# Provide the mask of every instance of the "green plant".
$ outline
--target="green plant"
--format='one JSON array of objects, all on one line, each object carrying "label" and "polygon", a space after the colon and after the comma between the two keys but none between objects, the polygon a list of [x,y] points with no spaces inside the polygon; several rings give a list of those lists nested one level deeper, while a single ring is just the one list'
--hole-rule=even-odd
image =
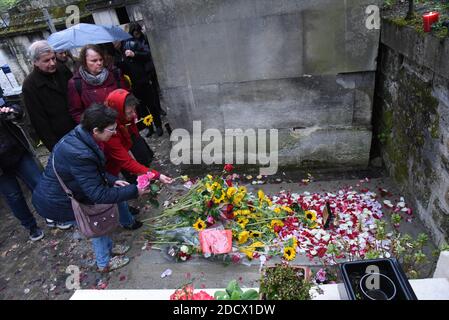
[{"label": "green plant", "polygon": [[265,299],[270,300],[310,300],[311,298],[310,290],[313,284],[306,276],[303,268],[292,266],[284,263],[282,264],[277,264],[272,267],[267,267],[264,271],[262,275],[260,287],[260,292]]},{"label": "green plant", "polygon": [[381,132],[383,133],[378,134],[378,138],[381,143],[381,144],[385,144],[388,141],[389,133]]},{"label": "green plant", "polygon": [[396,4],[397,0],[384,0],[383,3],[383,8],[389,9],[393,7]]},{"label": "green plant", "polygon": [[226,289],[226,291],[216,291],[213,297],[217,300],[258,300],[259,296],[258,292],[256,290],[252,289],[245,291],[242,290],[236,280],[231,280]]},{"label": "green plant", "polygon": [[399,234],[397,236],[393,241],[391,250],[393,255],[397,258],[405,272],[409,278],[416,278],[420,277],[424,267],[426,266],[429,261],[423,250],[429,239],[427,235],[423,233],[420,233],[415,240],[408,234],[403,235]]}]

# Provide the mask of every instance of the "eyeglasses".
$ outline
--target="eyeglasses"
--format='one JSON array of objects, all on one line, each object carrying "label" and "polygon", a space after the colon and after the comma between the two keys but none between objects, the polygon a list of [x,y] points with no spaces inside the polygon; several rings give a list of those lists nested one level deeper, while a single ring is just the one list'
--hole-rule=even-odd
[{"label": "eyeglasses", "polygon": [[105,130],[111,133],[116,133],[117,131],[117,127],[116,127],[113,129],[105,128]]}]

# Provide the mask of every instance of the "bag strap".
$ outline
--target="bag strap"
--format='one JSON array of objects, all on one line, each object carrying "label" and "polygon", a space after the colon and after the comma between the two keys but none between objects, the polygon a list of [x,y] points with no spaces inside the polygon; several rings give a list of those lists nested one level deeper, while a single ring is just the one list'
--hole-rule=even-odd
[{"label": "bag strap", "polygon": [[69,198],[73,199],[73,194],[70,189],[67,188],[67,187],[62,180],[58,174],[55,168],[54,154],[53,153],[52,160],[52,164],[54,172],[61,186],[66,194]]},{"label": "bag strap", "polygon": [[81,78],[75,78],[74,80],[75,88],[77,92],[81,99],[82,86],[82,83]]},{"label": "bag strap", "polygon": [[120,71],[120,69],[116,68],[114,70],[113,68],[113,73],[114,77],[117,82],[117,88],[119,88],[120,90],[121,86]]}]

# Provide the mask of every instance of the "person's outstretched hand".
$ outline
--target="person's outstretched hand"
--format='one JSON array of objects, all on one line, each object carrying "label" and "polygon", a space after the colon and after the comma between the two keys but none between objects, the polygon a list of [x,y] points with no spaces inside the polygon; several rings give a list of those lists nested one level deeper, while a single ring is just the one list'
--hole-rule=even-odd
[{"label": "person's outstretched hand", "polygon": [[114,185],[118,187],[124,187],[129,185],[130,184],[126,181],[120,180],[116,180],[118,181],[115,181]]},{"label": "person's outstretched hand", "polygon": [[147,188],[149,189],[144,189],[138,188],[138,193],[139,197],[140,197],[151,192],[151,189]]},{"label": "person's outstretched hand", "polygon": [[173,179],[169,177],[162,174],[161,174],[159,179],[162,183],[166,184],[170,184],[173,183]]}]

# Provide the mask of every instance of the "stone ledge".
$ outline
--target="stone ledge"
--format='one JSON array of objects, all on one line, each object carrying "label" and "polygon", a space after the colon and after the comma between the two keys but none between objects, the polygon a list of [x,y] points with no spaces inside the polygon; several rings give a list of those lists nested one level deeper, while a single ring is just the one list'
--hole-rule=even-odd
[{"label": "stone ledge", "polygon": [[427,34],[419,34],[414,28],[407,26],[399,26],[387,19],[383,19],[382,24],[381,43],[389,47],[420,65],[427,67],[437,74],[447,79],[449,78],[449,61],[447,58],[449,55],[449,38],[443,39],[438,38],[429,33]]},{"label": "stone ledge", "polygon": [[[175,289],[147,290],[133,290],[77,290],[70,300],[169,300],[170,295],[174,293]],[[449,281],[445,278],[434,278],[432,279],[426,279],[410,280],[410,283],[419,301],[420,300],[449,300]],[[313,300],[347,300],[339,294],[342,284],[330,284],[320,286],[324,293],[321,296],[316,294],[315,288],[310,289],[314,296]],[[201,289],[213,296],[214,292],[225,289]],[[258,290],[258,288],[243,288],[243,290],[253,289]]]}]

